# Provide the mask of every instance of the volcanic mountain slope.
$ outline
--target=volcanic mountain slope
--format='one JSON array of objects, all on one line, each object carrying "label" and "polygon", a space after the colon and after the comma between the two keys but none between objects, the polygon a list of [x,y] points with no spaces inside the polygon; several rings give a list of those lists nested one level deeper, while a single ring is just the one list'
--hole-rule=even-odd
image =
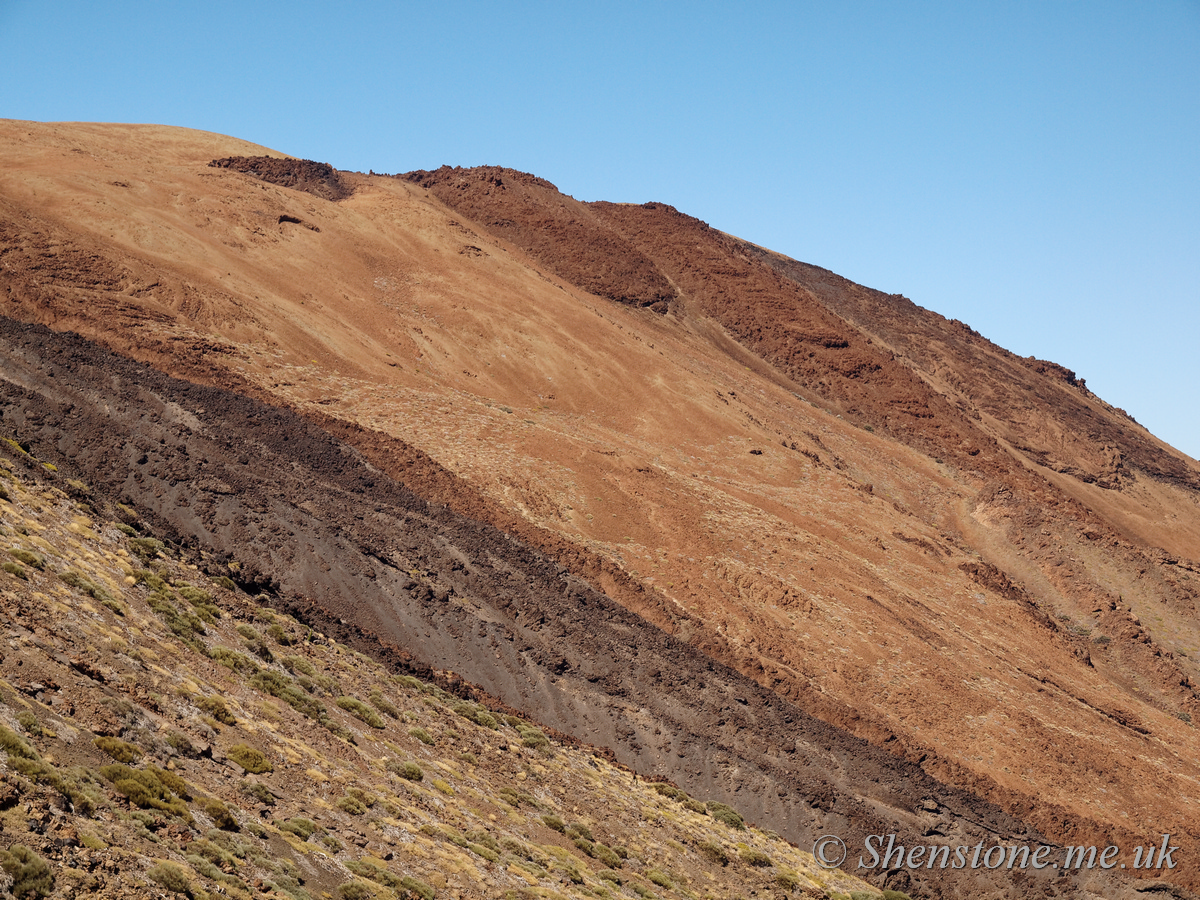
[{"label": "volcanic mountain slope", "polygon": [[[763,802],[781,775],[767,773],[796,738],[815,741],[819,719],[888,750],[914,767],[887,775],[888,792],[931,775],[950,822],[982,802],[992,832],[1040,833],[1049,840],[1134,845],[1168,831],[1191,853],[1197,797],[1196,694],[1197,466],[1094,397],[1060,366],[1013,358],[956,323],[732,238],[663,205],[580,204],[538,179],[505,170],[437,170],[399,179],[336,173],[349,198],[336,201],[301,191],[316,169],[207,163],[276,154],[227,138],[172,129],[5,123],[0,136],[0,301],[7,316],[78,333],[193,383],[219,384],[300,415],[387,477],[539,550],[579,584],[571,603],[599,588],[622,607],[593,607],[639,636],[648,623],[675,637],[670,645],[613,638],[610,646],[684,647],[759,685],[732,690],[750,705],[762,738],[739,738],[738,701],[711,707],[726,736],[710,738],[734,765],[689,764],[710,737],[693,726],[682,758],[664,712],[672,703],[704,703],[708,692],[673,693],[625,658],[586,646],[530,667],[603,693],[603,709],[660,696],[645,729],[516,688],[515,666],[468,642],[426,639],[415,618],[390,636],[418,658],[455,669],[551,725],[607,745],[628,765],[659,767],[693,793],[752,803],[749,813],[797,841],[840,816],[857,835],[877,821],[854,807],[865,796],[886,822],[911,799],[874,795],[864,749],[835,766],[851,774],[831,799],[792,781],[795,802]],[[379,559],[411,550],[382,541],[370,489],[336,488],[343,507],[257,506],[258,533],[236,533],[238,493],[208,488],[202,463],[148,443],[144,475],[122,442],[155,432],[150,412],[85,447],[68,437],[71,414],[104,415],[102,382],[52,387],[74,369],[70,346],[11,328],[5,367],[28,373],[5,403],[5,427],[58,464],[80,470],[179,538],[257,569],[258,584],[302,595],[380,633]],[[319,555],[264,532],[294,530],[301,512],[324,525]],[[206,456],[233,468],[253,461],[234,439]],[[926,830],[915,804],[897,822]],[[777,702],[793,719],[760,719]],[[1192,885],[1195,867],[1168,877]]]},{"label": "volcanic mountain slope", "polygon": [[[224,390],[178,381],[71,336],[0,319],[5,422],[59,462],[41,462],[10,441],[8,448],[29,469],[85,473],[96,495],[117,502],[117,511],[139,510],[166,535],[193,544],[198,566],[227,585],[240,584],[304,622],[355,641],[363,650],[420,673],[440,672],[448,685],[462,687],[462,677],[519,709],[537,709],[539,721],[614,750],[639,769],[711,788],[746,813],[800,835],[835,831],[860,846],[868,834],[896,833],[911,846],[932,830],[963,845],[1000,840],[1040,843],[1044,837],[983,800],[939,783],[917,767],[826,724],[646,623],[524,544],[450,510],[424,502],[324,432],[296,416]],[[952,872],[918,873],[915,881],[942,894],[979,893],[991,873]],[[1041,895],[1071,895],[1077,885],[1042,872],[1026,886]],[[273,681],[257,686],[284,699],[295,696]],[[890,879],[911,887],[912,877],[900,872]],[[291,705],[317,716],[303,697]]]},{"label": "volcanic mountain slope", "polygon": [[466,694],[461,683],[427,681],[393,670],[286,615],[261,606],[227,580],[211,581],[170,547],[122,522],[96,516],[103,502],[78,480],[66,480],[10,444],[0,456],[5,569],[1,576],[5,679],[0,680],[0,739],[7,761],[0,783],[3,853],[24,854],[3,895],[66,897],[266,897],[295,900],[317,897],[467,897],[726,896],[776,888],[808,896],[879,894],[857,879],[823,869],[773,834],[746,827],[734,810],[697,801],[669,785],[642,783],[576,744],[562,744],[520,716],[496,713],[435,683]]}]

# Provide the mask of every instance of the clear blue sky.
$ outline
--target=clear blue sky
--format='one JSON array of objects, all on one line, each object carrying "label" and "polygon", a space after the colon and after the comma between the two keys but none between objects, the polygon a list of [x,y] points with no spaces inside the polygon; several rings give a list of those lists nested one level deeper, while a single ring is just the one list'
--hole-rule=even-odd
[{"label": "clear blue sky", "polygon": [[537,173],[582,200],[665,201],[719,228],[958,318],[1014,352],[1051,359],[1076,370],[1095,391],[1192,456],[1200,455],[1200,8],[1199,0],[772,3],[288,3],[38,2],[0,0],[0,118],[166,123],[226,133],[342,168],[391,172],[451,165],[500,164]]}]

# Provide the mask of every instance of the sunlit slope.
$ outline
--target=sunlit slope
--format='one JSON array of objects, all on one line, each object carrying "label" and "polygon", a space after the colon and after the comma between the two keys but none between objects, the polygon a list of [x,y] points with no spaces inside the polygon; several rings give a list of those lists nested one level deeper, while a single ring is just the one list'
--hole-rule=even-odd
[{"label": "sunlit slope", "polygon": [[[984,389],[948,393],[919,367],[887,372],[954,435],[954,455],[936,456],[920,429],[859,428],[879,406],[868,370],[841,394],[756,345],[694,282],[709,280],[680,251],[644,237],[657,220],[619,209],[600,211],[678,292],[666,315],[654,311],[657,281],[635,266],[647,289],[629,299],[592,281],[593,295],[568,282],[540,247],[514,244],[492,217],[468,218],[416,183],[346,174],[355,194],[338,204],[206,165],[212,158],[270,152],[234,140],[172,129],[4,123],[0,135],[5,314],[79,332],[176,374],[220,382],[225,372],[250,380],[266,396],[393,436],[418,447],[503,509],[603,558],[678,611],[679,635],[830,721],[920,759],[931,772],[988,796],[1059,838],[1190,831],[1197,799],[1197,743],[1186,717],[1198,714],[1190,653],[1200,648],[1193,603],[1197,574],[1178,540],[1158,556],[1143,543],[1165,529],[1149,525],[1176,496],[1174,534],[1196,534],[1200,515],[1189,487],[1147,479],[1123,493],[1012,466],[1004,432],[976,425],[968,402]],[[892,332],[859,330],[847,308],[810,306],[827,330],[808,334],[831,360],[848,348],[869,362],[903,348]],[[374,444],[376,465],[387,467],[386,445]],[[575,204],[540,186],[546,203]],[[585,223],[601,215],[589,207],[571,215]]]}]

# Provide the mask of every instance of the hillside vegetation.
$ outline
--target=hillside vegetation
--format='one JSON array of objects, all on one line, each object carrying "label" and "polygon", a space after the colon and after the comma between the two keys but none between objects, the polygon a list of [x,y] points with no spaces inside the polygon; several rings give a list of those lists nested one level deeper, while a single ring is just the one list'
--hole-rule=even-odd
[{"label": "hillside vegetation", "polygon": [[4,677],[0,682],[0,742],[7,757],[0,789],[0,840],[9,852],[16,896],[77,897],[193,896],[307,898],[432,897],[736,897],[771,891],[804,897],[877,897],[878,891],[851,877],[817,868],[809,854],[749,825],[725,804],[706,804],[669,785],[643,782],[585,747],[563,745],[527,719],[493,710],[414,677],[394,672],[233,588],[209,579],[171,547],[126,523],[105,518],[85,484],[62,479],[8,441],[0,465],[0,539],[6,560],[0,578]]}]

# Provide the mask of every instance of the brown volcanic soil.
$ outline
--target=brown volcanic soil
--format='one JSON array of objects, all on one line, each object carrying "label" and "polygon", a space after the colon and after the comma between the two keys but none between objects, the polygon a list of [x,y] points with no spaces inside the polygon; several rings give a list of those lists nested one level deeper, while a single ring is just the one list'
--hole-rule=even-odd
[{"label": "brown volcanic soil", "polygon": [[1177,506],[1194,504],[1194,492],[1200,485],[1200,472],[1194,462],[1154,437],[1126,414],[1088,391],[1084,379],[1057,363],[1019,357],[991,343],[963,323],[949,320],[898,295],[887,295],[856,284],[816,266],[798,262],[743,242],[744,249],[804,288],[899,357],[931,385],[961,408],[973,410],[982,429],[994,437],[1013,455],[1061,489],[1103,515],[1109,525],[1139,544],[1167,548],[1172,554],[1196,557],[1200,534],[1189,519],[1175,514]]},{"label": "brown volcanic soil", "polygon": [[[1194,489],[1169,466],[1195,467],[1161,444],[1159,462],[1124,449],[1110,470],[1078,460],[1106,458],[1081,432],[1065,444],[1054,436],[1073,429],[1059,397],[1078,397],[1105,428],[1137,428],[1065,379],[1053,365],[1023,366],[1028,391],[977,409],[971,398],[1011,390],[999,383],[951,391],[951,380],[994,371],[990,346],[949,322],[940,341],[959,335],[954,367],[919,364],[870,317],[829,300],[757,250],[663,206],[580,205],[541,185],[503,176],[505,193],[468,171],[455,178],[462,212],[410,182],[346,175],[356,193],[338,204],[206,167],[213,157],[261,155],[262,148],[177,130],[8,123],[0,136],[0,227],[3,231],[0,301],[11,316],[74,330],[189,379],[234,385],[297,411],[363,450],[379,469],[532,542],[630,608],[792,704],[920,764],[927,773],[988,798],[1057,840],[1139,842],[1146,833],[1192,834],[1200,753],[1193,729],[1176,716],[1195,715],[1197,553],[1200,513]],[[674,281],[668,316],[613,304],[578,289],[590,271],[606,272],[601,296],[649,299],[613,272]],[[555,218],[559,206],[582,225],[536,247],[533,222]],[[1041,465],[1009,438],[1021,430],[1020,446],[1071,453],[1054,459],[1096,480]],[[292,228],[284,214],[320,229]]]},{"label": "brown volcanic soil", "polygon": [[[536,710],[540,721],[594,744],[614,748],[622,761],[694,789],[708,789],[752,818],[798,836],[835,832],[857,847],[868,834],[896,832],[909,845],[932,832],[966,845],[979,840],[1040,843],[1044,838],[980,799],[938,783],[916,766],[834,728],[661,632],[520,542],[442,507],[428,504],[299,417],[222,390],[178,381],[68,335],[0,318],[4,429],[22,436],[32,454],[88,481],[94,489],[146,516],[157,533],[192,548],[209,574],[231,575],[252,591],[265,588],[301,620],[346,625],[362,646],[412,648],[391,657],[425,674],[425,666],[460,674],[515,708]],[[963,897],[1004,882],[990,873],[938,872],[932,877],[891,876],[891,884]],[[1025,896],[1071,896],[1077,885],[1046,870],[1021,885]]]}]

